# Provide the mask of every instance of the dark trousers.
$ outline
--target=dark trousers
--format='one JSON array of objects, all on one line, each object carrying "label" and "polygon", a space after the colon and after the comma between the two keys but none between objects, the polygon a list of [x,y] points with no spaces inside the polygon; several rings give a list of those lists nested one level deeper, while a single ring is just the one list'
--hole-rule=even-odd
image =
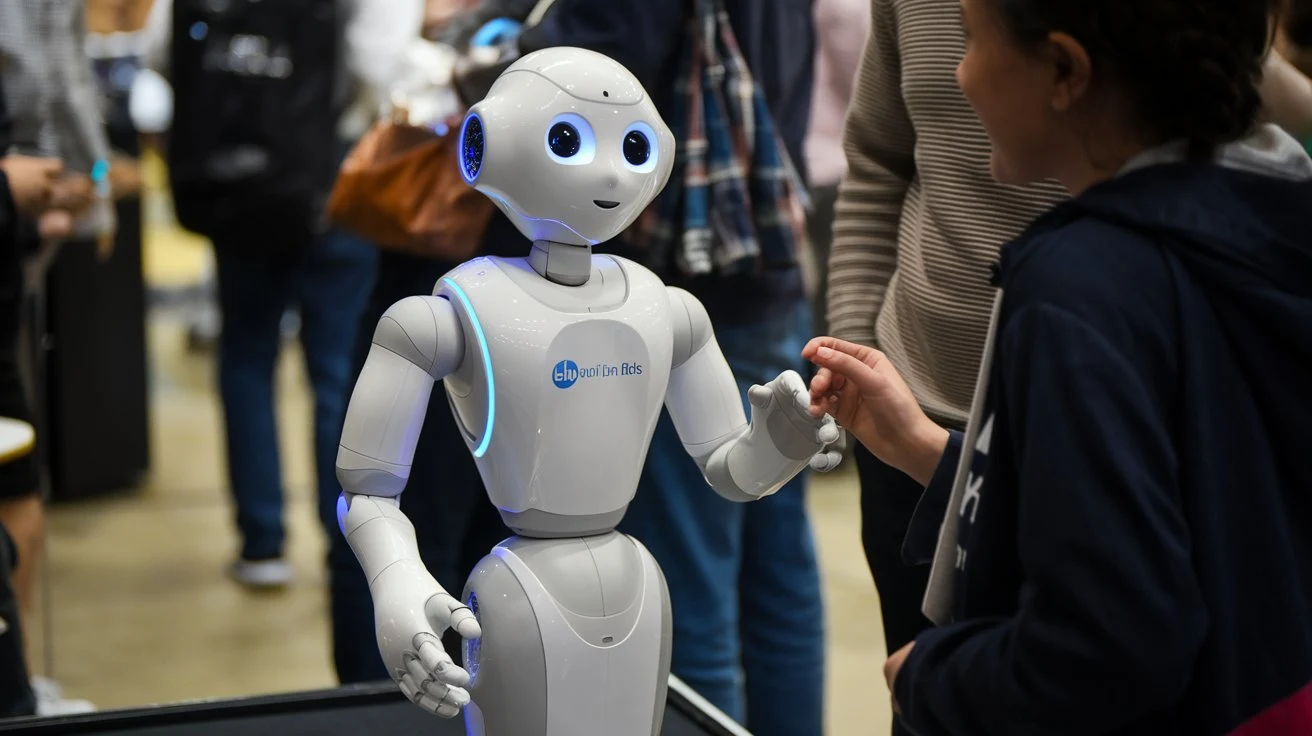
[{"label": "dark trousers", "polygon": [[810,191],[813,208],[807,217],[806,225],[807,235],[812,251],[817,272],[818,288],[813,301],[813,322],[815,335],[825,335],[829,334],[827,314],[827,287],[829,263],[833,240],[833,226],[836,213],[836,202],[838,194],[838,184],[813,187]]},{"label": "dark trousers", "polygon": [[35,715],[36,703],[26,665],[25,645],[21,625],[19,608],[10,577],[12,571],[17,562],[15,546],[4,527],[0,524],[0,622],[4,622],[0,634],[0,718],[10,718]]},{"label": "dark trousers", "polygon": [[[432,393],[401,507],[415,527],[422,560],[440,584],[454,595],[460,596],[468,573],[493,546],[510,535],[487,496],[476,466],[457,427],[441,384]],[[329,559],[334,662],[339,680],[345,685],[389,678],[377,648],[372,602],[366,580],[355,556],[340,532],[331,535]],[[440,277],[456,265],[385,252],[380,258],[376,283],[359,327],[351,388],[363,367],[377,322],[391,305],[407,296],[429,294]],[[444,639],[450,654],[459,660],[459,636],[450,631]]]},{"label": "dark trousers", "polygon": [[[891,655],[915,639],[918,634],[932,625],[921,610],[930,570],[930,565],[910,566],[903,561],[901,550],[913,514],[924,489],[918,483],[902,472],[883,463],[861,445],[856,444],[855,454],[861,490],[862,540],[867,560],[879,594],[887,651]],[[910,733],[895,719],[892,736],[906,736]]]},{"label": "dark trousers", "polygon": [[334,230],[304,250],[279,252],[279,244],[271,243],[265,251],[249,243],[215,242],[222,329],[219,347],[219,384],[224,412],[229,479],[236,508],[236,522],[242,538],[241,556],[251,560],[280,557],[284,547],[283,488],[274,404],[274,372],[281,347],[283,314],[290,305],[298,308],[301,319],[300,339],[314,396],[314,448],[319,516],[325,525],[335,526],[334,506],[340,489],[335,478],[335,461],[349,387],[351,357],[359,316],[372,284],[376,253],[371,245],[347,233]]}]

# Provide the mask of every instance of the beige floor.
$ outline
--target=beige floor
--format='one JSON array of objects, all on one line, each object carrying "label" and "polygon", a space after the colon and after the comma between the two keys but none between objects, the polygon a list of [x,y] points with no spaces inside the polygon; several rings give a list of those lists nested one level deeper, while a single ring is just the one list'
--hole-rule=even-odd
[{"label": "beige floor", "polygon": [[[33,617],[32,647],[36,668],[60,679],[69,694],[111,708],[194,699],[257,694],[332,686],[321,559],[322,539],[313,515],[307,384],[293,348],[280,368],[279,392],[292,557],[300,577],[290,590],[277,595],[253,595],[236,588],[222,573],[235,548],[222,472],[219,424],[210,357],[186,352],[183,325],[159,316],[149,326],[153,395],[152,419],[154,468],[141,488],[120,497],[57,507],[51,515],[48,553],[50,606]],[[847,472],[813,482],[810,505],[821,548],[828,612],[828,733],[834,736],[887,734],[888,707],[880,669],[884,657],[877,600],[859,548],[855,477]],[[202,249],[158,223],[148,238],[147,275],[155,282],[186,281],[203,263]]]}]

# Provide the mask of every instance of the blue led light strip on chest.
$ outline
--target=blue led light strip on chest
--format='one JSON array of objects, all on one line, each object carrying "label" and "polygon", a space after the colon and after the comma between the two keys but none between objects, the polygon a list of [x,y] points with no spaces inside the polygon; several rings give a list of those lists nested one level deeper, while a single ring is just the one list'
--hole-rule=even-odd
[{"label": "blue led light strip on chest", "polygon": [[449,278],[443,278],[443,282],[448,286],[460,301],[471,322],[481,354],[487,382],[488,406],[484,432],[479,444],[473,453],[476,458],[482,458],[490,445],[494,425],[496,405],[496,394],[488,344],[480,322],[469,299],[459,285]]}]

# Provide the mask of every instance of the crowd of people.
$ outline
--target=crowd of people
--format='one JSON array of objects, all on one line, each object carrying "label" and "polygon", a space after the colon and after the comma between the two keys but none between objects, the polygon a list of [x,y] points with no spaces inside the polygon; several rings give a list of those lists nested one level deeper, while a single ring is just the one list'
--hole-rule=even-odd
[{"label": "crowd of people", "polygon": [[[1312,734],[1312,475],[1299,453],[1312,428],[1312,165],[1304,142],[1312,143],[1312,4],[1290,0],[562,0],[365,0],[286,4],[328,30],[287,35],[304,68],[281,82],[307,91],[306,121],[276,143],[305,165],[265,191],[223,189],[205,155],[224,138],[225,93],[182,45],[205,37],[194,2],[154,0],[146,26],[144,89],[156,104],[133,104],[142,132],[166,134],[180,220],[213,241],[222,328],[216,355],[238,547],[230,575],[251,588],[285,587],[295,572],[287,561],[273,387],[285,310],[295,308],[314,397],[314,451],[320,521],[327,539],[333,660],[340,683],[385,680],[366,578],[338,526],[335,459],[347,402],[383,313],[401,298],[428,293],[456,261],[382,246],[322,218],[337,166],[402,90],[440,85],[471,106],[512,59],[537,49],[568,45],[602,52],[630,69],[684,146],[699,133],[681,112],[690,42],[703,8],[721,9],[778,138],[777,153],[806,181],[782,202],[712,200],[753,210],[717,218],[752,225],[714,238],[779,238],[782,249],[696,268],[676,225],[654,216],[598,250],[629,256],[701,299],[742,393],[790,368],[810,377],[812,412],[831,414],[848,432],[861,492],[862,544],[881,606],[895,734]],[[667,415],[656,428],[636,496],[619,528],[649,548],[666,575],[674,620],[672,672],[757,736],[825,734],[825,612],[804,473],[766,500],[738,505],[711,492]],[[91,242],[112,232],[113,162],[89,86],[82,0],[0,0],[0,190],[0,416],[31,416],[17,367],[23,260],[49,242]],[[434,391],[400,506],[415,524],[422,560],[445,590],[460,591],[471,568],[506,534],[444,396]],[[0,464],[0,659],[0,716],[38,713],[38,694],[23,664],[21,629],[43,510],[35,458]],[[529,244],[498,212],[471,253],[524,257]],[[762,160],[733,150],[711,165],[748,175]],[[487,22],[510,18],[518,30],[494,36],[489,56]],[[789,226],[788,214],[807,208],[805,228]],[[695,184],[672,179],[666,198]]]}]

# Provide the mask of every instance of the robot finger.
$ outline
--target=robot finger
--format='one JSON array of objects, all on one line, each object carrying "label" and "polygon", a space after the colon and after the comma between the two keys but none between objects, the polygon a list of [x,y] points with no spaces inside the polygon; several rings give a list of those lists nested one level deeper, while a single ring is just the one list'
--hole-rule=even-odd
[{"label": "robot finger", "polygon": [[823,423],[819,428],[817,432],[817,441],[824,446],[832,445],[838,442],[841,438],[841,431],[831,417],[826,416]]},{"label": "robot finger", "polygon": [[762,385],[752,385],[748,391],[748,398],[751,405],[763,409],[768,407],[773,397],[773,392],[770,387]]},{"label": "robot finger", "polygon": [[430,640],[422,643],[418,650],[419,659],[424,669],[428,672],[437,680],[449,685],[462,687],[468,684],[470,677],[464,669],[456,665],[448,653],[441,647],[440,643]]},{"label": "robot finger", "polygon": [[838,467],[842,459],[842,455],[839,451],[830,451],[819,453],[812,457],[810,464],[811,468],[817,472],[828,472]]},{"label": "robot finger", "polygon": [[454,629],[465,639],[473,639],[481,636],[481,631],[476,618],[470,609],[458,600],[446,593],[441,593],[431,597],[425,604],[425,612],[429,620],[440,632],[449,628]]}]

